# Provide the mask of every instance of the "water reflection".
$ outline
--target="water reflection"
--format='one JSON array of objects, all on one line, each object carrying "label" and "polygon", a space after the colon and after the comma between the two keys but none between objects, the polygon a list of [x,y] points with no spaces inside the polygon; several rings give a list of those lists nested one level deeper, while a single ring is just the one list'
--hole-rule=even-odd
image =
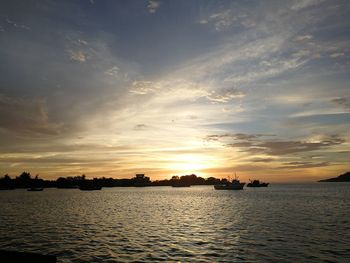
[{"label": "water reflection", "polygon": [[190,262],[197,261],[209,262],[222,261],[233,262],[238,261],[275,261],[283,259],[287,261],[312,261],[331,260],[338,261],[349,257],[348,241],[350,240],[348,191],[345,185],[323,186],[324,185],[298,186],[278,185],[263,189],[248,189],[241,191],[215,191],[212,186],[205,186],[186,188],[156,187],[150,188],[107,188],[97,192],[85,192],[70,190],[47,189],[41,193],[29,193],[23,190],[8,191],[0,193],[0,201],[3,205],[0,215],[0,247],[11,248],[56,254],[61,262],[102,261],[108,262],[151,261],[165,260]]}]

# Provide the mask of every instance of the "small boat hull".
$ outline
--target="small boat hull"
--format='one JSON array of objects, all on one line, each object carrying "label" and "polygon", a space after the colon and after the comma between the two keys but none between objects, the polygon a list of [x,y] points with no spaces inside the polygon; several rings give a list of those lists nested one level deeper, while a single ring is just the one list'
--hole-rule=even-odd
[{"label": "small boat hull", "polygon": [[228,184],[218,185],[214,185],[214,189],[217,190],[243,190],[245,183],[236,183],[232,184]]},{"label": "small boat hull", "polygon": [[248,184],[247,187],[268,187],[269,183],[259,183],[261,184],[257,185]]},{"label": "small boat hull", "polygon": [[80,186],[79,189],[83,191],[89,191],[100,190],[103,188],[100,186]]},{"label": "small boat hull", "polygon": [[43,188],[30,188],[28,189],[26,190],[28,191],[43,191]]},{"label": "small boat hull", "polygon": [[254,180],[247,184],[247,187],[266,187],[270,184],[268,183],[261,182],[258,180]]},{"label": "small boat hull", "polygon": [[171,186],[177,188],[182,187],[191,187],[191,185],[186,183],[176,183]]}]

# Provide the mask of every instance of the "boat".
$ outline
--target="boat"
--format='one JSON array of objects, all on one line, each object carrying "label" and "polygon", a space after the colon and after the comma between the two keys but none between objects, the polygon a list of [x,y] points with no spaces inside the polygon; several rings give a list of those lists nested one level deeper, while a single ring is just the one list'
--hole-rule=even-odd
[{"label": "boat", "polygon": [[79,189],[83,191],[90,191],[97,190],[101,190],[102,188],[101,186],[93,185],[83,185],[79,186]]},{"label": "boat", "polygon": [[261,182],[258,180],[250,180],[250,183],[247,184],[247,187],[266,187],[270,184],[269,183]]},{"label": "boat", "polygon": [[43,188],[39,188],[31,187],[32,188],[28,188],[27,191],[43,191]]},{"label": "boat", "polygon": [[62,186],[64,185],[60,186],[62,185],[56,187],[59,189],[75,189],[79,187],[76,185],[68,185]]},{"label": "boat", "polygon": [[242,190],[245,184],[244,182],[240,182],[240,181],[236,175],[235,174],[235,179],[231,180],[229,180],[226,182],[222,184],[220,184],[214,185],[214,189],[217,190]]},{"label": "boat", "polygon": [[172,186],[173,187],[191,187],[191,184],[190,183],[178,181],[177,183],[177,181],[173,183]]}]

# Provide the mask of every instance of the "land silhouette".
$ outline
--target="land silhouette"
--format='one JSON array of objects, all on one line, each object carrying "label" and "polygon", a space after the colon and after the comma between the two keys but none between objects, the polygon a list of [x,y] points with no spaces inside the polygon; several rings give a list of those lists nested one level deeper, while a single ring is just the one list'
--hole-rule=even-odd
[{"label": "land silhouette", "polygon": [[175,175],[168,179],[151,181],[150,178],[142,174],[136,174],[136,176],[130,179],[104,178],[106,177],[99,178],[87,179],[85,175],[76,176],[60,177],[55,180],[46,180],[42,179],[37,175],[33,177],[29,172],[24,171],[13,179],[7,174],[0,178],[0,190],[9,190],[19,188],[56,188],[67,189],[82,188],[87,186],[104,187],[136,187],[159,186],[174,186],[203,185],[211,185],[223,183],[227,181],[227,179],[220,179],[212,177],[206,178],[200,177],[194,174],[179,176]]},{"label": "land silhouette", "polygon": [[319,182],[350,182],[350,172],[347,172],[343,174],[338,176],[338,177],[331,178],[318,181]]},{"label": "land silhouette", "polygon": [[[203,178],[194,174],[178,176],[177,175],[173,176],[169,179],[151,181],[150,178],[142,174],[136,174],[136,176],[132,178],[124,178],[120,179],[103,177],[99,178],[87,179],[85,175],[62,177],[60,177],[55,180],[46,180],[38,177],[39,175],[32,176],[29,172],[25,171],[18,176],[12,178],[7,174],[0,178],[0,190],[10,190],[20,188],[52,188],[69,189],[89,187],[137,187],[160,186],[166,186],[181,187],[193,185],[212,185],[226,183],[228,179],[221,179],[213,177]],[[350,182],[350,172],[347,172],[337,177],[320,180],[317,182]]]}]

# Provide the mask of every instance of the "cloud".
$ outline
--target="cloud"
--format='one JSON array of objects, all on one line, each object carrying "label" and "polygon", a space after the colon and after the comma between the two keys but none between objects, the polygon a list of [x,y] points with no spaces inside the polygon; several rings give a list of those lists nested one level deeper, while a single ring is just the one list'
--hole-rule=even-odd
[{"label": "cloud", "polygon": [[66,32],[64,36],[65,44],[68,50],[69,49],[73,49],[86,48],[89,44],[89,42],[85,39],[84,38],[82,33],[76,32],[72,31],[74,32]]},{"label": "cloud", "polygon": [[63,42],[65,46],[65,49],[68,54],[70,59],[73,61],[81,62],[85,62],[89,59],[92,58],[95,53],[96,43],[89,43],[85,38],[83,34],[78,32],[66,32],[63,36]]},{"label": "cloud", "polygon": [[[315,28],[324,28],[324,19],[312,8],[303,11],[303,15],[296,12],[285,12],[290,4],[283,3],[265,7],[259,6],[251,12],[239,5],[227,5],[227,9],[203,16],[197,21],[204,26],[213,25],[217,30],[221,30],[238,27],[234,38],[227,37],[228,41],[218,49],[194,60],[193,68],[185,68],[193,78],[213,80],[218,79],[238,88],[244,88],[241,86],[260,86],[265,83],[273,80],[284,74],[289,72],[290,76],[294,76],[294,72],[302,67],[310,65],[316,59],[335,53],[345,53],[348,48],[347,41],[338,41],[328,38],[324,38]],[[250,30],[243,30],[240,22],[249,18],[254,21],[256,13],[263,14],[256,26]],[[330,7],[322,9],[330,19],[336,19],[336,9]],[[318,1],[300,1],[295,8],[300,8],[317,5]],[[316,64],[318,68],[327,67],[326,63],[321,64],[317,61],[306,70],[313,71]],[[302,76],[307,71],[299,72],[298,77]],[[318,73],[312,72],[313,76]]]},{"label": "cloud", "polygon": [[144,130],[148,128],[148,125],[144,124],[139,124],[135,125],[134,129],[137,130]]},{"label": "cloud", "polygon": [[282,58],[282,57],[269,60],[262,60],[261,63],[252,70],[248,70],[244,72],[238,72],[227,76],[224,81],[231,83],[238,86],[255,83],[264,80],[278,76],[284,72],[296,69],[308,62],[311,56],[309,56],[310,52],[306,51],[300,51],[293,53],[290,57]]},{"label": "cloud", "polygon": [[85,55],[83,51],[75,51],[69,50],[68,52],[71,60],[81,62],[86,62],[87,58],[88,58],[86,54]]},{"label": "cloud", "polygon": [[51,142],[49,145],[46,140],[41,143],[28,141],[24,142],[24,147],[18,148],[12,144],[7,146],[6,148],[2,147],[0,150],[1,153],[11,152],[12,153],[26,155],[37,155],[41,152],[51,154],[49,153],[62,154],[69,153],[76,156],[80,153],[92,151],[96,153],[100,153],[101,152],[105,153],[122,152],[132,152],[132,146],[116,145],[118,146],[99,143],[100,144],[95,143],[85,142],[82,137],[82,142],[76,141],[72,142],[70,141],[66,142],[58,141],[51,141],[52,138],[48,138]]},{"label": "cloud", "polygon": [[330,101],[332,102],[346,109],[346,110],[350,110],[350,97],[339,97],[341,98],[336,98]]},{"label": "cloud", "polygon": [[106,71],[105,70],[105,74],[109,75],[110,76],[117,76],[120,70],[119,67],[115,66],[114,66],[111,68]]},{"label": "cloud", "polygon": [[305,57],[309,57],[311,53],[311,51],[306,49],[302,49],[300,50],[299,50],[291,55],[293,56],[291,57],[301,58]]},{"label": "cloud", "polygon": [[286,162],[288,163],[283,163],[283,166],[276,167],[276,169],[299,169],[312,168],[325,167],[330,165],[330,163],[328,162],[320,162],[316,163],[310,162]]},{"label": "cloud", "polygon": [[218,49],[197,58],[189,62],[174,74],[185,76],[192,81],[202,83],[206,85],[214,83],[218,90],[223,89],[229,86],[242,90],[246,87],[260,85],[289,71],[290,72],[296,70],[304,65],[314,57],[313,52],[308,55],[304,52],[303,54],[297,53],[297,49],[286,46],[286,42],[290,36],[281,33],[249,41],[246,41],[242,38],[238,41],[226,44]]},{"label": "cloud", "polygon": [[205,19],[203,19],[199,21],[199,24],[207,24],[209,21]]},{"label": "cloud", "polygon": [[333,53],[329,56],[332,58],[335,58],[342,57],[346,54],[342,52],[335,52],[337,53]]},{"label": "cloud", "polygon": [[34,134],[41,135],[55,135],[59,133],[62,128],[63,124],[61,123],[53,123],[49,121],[48,113],[45,99],[35,99],[13,98],[7,97],[0,94],[0,127],[4,129],[24,135],[29,135],[27,134],[36,135]]},{"label": "cloud", "polygon": [[[189,101],[193,102],[201,98],[205,99],[214,104],[224,103],[228,103],[236,99],[242,98],[246,96],[246,93],[238,89],[234,88],[226,88],[218,89],[215,85],[207,84],[203,83],[199,81],[198,82],[182,79],[171,78],[155,81],[149,81],[145,80],[141,81],[134,81],[129,89],[130,93],[141,95],[152,94],[158,102],[163,100],[169,103],[185,101]],[[217,89],[213,89],[213,87]]]},{"label": "cloud", "polygon": [[215,91],[210,92],[206,97],[207,97],[207,99],[213,102],[220,102],[225,103],[231,101],[232,99],[241,98],[245,96],[245,93],[237,89],[233,88],[231,89],[226,89]]},{"label": "cloud", "polygon": [[147,7],[149,12],[149,13],[153,14],[157,12],[156,11],[159,9],[160,5],[160,2],[155,0],[150,0],[148,3]]},{"label": "cloud", "polygon": [[264,163],[276,161],[275,160],[274,158],[254,158],[256,159],[251,159],[248,161],[253,162],[260,162]]},{"label": "cloud", "polygon": [[249,141],[244,141],[242,142],[238,142],[227,144],[228,146],[233,147],[249,147],[253,146],[253,143]]},{"label": "cloud", "polygon": [[219,13],[212,14],[208,19],[209,22],[213,22],[214,25],[217,31],[220,31],[225,29],[233,24],[237,19],[236,17],[232,15],[231,10],[227,10]]},{"label": "cloud", "polygon": [[161,79],[157,81],[141,80],[134,81],[129,88],[129,92],[138,95],[152,95],[153,99],[155,99],[157,103],[171,103],[185,101],[193,102],[201,98],[205,99],[216,104],[221,103],[227,103],[236,99],[245,97],[245,92],[235,88],[212,89],[212,84],[201,84],[203,83],[184,79],[170,78],[165,79]]},{"label": "cloud", "polygon": [[[276,156],[286,155],[305,152],[313,151],[322,149],[341,144],[342,144],[346,141],[337,135],[325,136],[320,136],[314,140],[287,141],[289,140],[267,140],[263,138],[268,135],[250,134],[225,134],[223,135],[210,135],[206,137],[207,140],[220,141],[228,147],[239,148],[241,152],[245,152],[253,154],[262,153],[269,155]],[[234,142],[228,142],[227,137],[230,141],[234,140]]]},{"label": "cloud", "polygon": [[220,141],[227,138],[231,140],[239,140],[247,142],[251,142],[261,137],[265,137],[274,136],[276,135],[268,134],[254,134],[236,133],[234,134],[228,133],[224,134],[218,135],[207,135],[205,139],[209,141]]},{"label": "cloud", "polygon": [[158,84],[151,81],[134,81],[131,86],[130,88],[130,92],[135,94],[142,95],[143,95],[155,92],[155,90],[159,89],[159,85],[156,85]]},{"label": "cloud", "polygon": [[95,154],[92,158],[90,158],[85,156],[83,157],[78,158],[73,155],[66,154],[64,155],[55,154],[55,155],[44,157],[35,157],[35,155],[30,157],[23,157],[25,156],[16,157],[10,156],[0,157],[0,162],[17,163],[24,163],[29,164],[29,163],[49,165],[50,164],[64,164],[64,166],[74,166],[84,164],[102,164],[107,165],[109,161],[110,162],[115,161],[115,158],[105,158],[107,157],[101,158],[97,158]]},{"label": "cloud", "polygon": [[248,17],[248,15],[244,13],[240,13],[236,14],[234,13],[234,9],[225,9],[227,10],[220,11],[209,15],[205,18],[199,20],[198,23],[204,25],[206,24],[213,25],[216,31],[223,31],[236,26],[247,28],[250,28],[256,26],[256,23],[252,19]]},{"label": "cloud", "polygon": [[295,38],[295,41],[299,42],[303,42],[313,39],[313,36],[309,34],[305,35],[300,35]]},{"label": "cloud", "polygon": [[[4,20],[7,24],[8,25],[16,28],[28,30],[32,30],[31,29],[29,26],[22,24],[19,23],[14,21],[7,16],[5,15],[0,15],[0,17],[4,19]],[[4,30],[0,30],[1,31],[6,31],[3,28],[3,26],[0,27]]]},{"label": "cloud", "polygon": [[292,5],[291,9],[296,11],[309,7],[314,6],[319,4],[324,1],[322,0],[296,0],[294,4]]},{"label": "cloud", "polygon": [[87,41],[82,39],[78,39],[77,42],[82,45],[86,45],[84,46],[88,45],[88,42]]},{"label": "cloud", "polygon": [[[325,141],[317,142],[294,141],[269,141],[257,144],[257,146],[263,150],[266,154],[273,155],[286,155],[296,153],[313,151],[332,146],[344,143],[344,140],[335,136],[332,137],[324,140]],[[249,149],[246,150],[249,152]]]}]

